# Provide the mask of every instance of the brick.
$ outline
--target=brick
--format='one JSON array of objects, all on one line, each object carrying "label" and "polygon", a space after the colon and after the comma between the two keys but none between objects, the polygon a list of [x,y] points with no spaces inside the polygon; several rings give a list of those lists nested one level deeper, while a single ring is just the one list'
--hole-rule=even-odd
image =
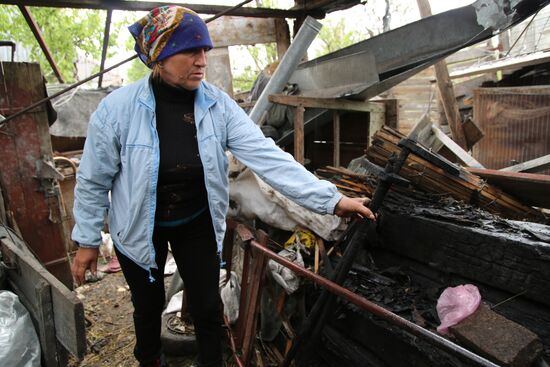
[{"label": "brick", "polygon": [[477,311],[459,324],[449,328],[450,331],[462,345],[476,353],[502,366],[520,367],[529,366],[541,355],[543,348],[542,343],[536,334],[519,324],[512,321],[493,311],[486,304],[481,304]]}]

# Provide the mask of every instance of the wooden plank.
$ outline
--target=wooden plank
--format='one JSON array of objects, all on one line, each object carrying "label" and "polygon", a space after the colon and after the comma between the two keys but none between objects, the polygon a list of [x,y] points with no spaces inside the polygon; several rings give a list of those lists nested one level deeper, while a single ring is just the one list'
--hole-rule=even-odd
[{"label": "wooden plank", "polygon": [[451,139],[436,126],[432,124],[432,130],[437,139],[441,142],[459,159],[465,164],[469,167],[484,168],[483,165],[476,160],[456,143]]},{"label": "wooden plank", "polygon": [[305,109],[303,105],[298,105],[295,112],[294,131],[294,157],[296,161],[303,165],[305,160],[304,159],[304,115]]},{"label": "wooden plank", "polygon": [[[251,278],[247,294],[246,295],[249,300],[249,303],[245,315],[244,335],[242,353],[244,366],[248,366],[251,360],[252,352],[254,348],[254,344],[256,337],[256,331],[260,306],[261,291],[265,269],[268,259],[261,251],[254,251],[252,255],[253,255]],[[268,236],[260,230],[256,234],[258,238],[258,242],[264,246],[267,246]]]},{"label": "wooden plank", "polygon": [[[86,352],[86,341],[83,303],[69,289],[45,269],[29,251],[26,244],[12,232],[0,226],[0,247],[4,260],[9,266],[7,273],[10,284],[27,300],[29,305],[35,305],[29,309],[37,320],[44,319],[46,312],[53,316],[53,320],[55,331],[55,337],[66,350],[78,359],[82,358]],[[36,285],[44,281],[50,286],[51,312],[44,305],[41,311],[36,307],[49,300],[40,288],[37,292]],[[38,334],[50,335],[51,331],[43,330]],[[44,320],[43,325],[49,327],[51,320]]]},{"label": "wooden plank", "polygon": [[233,97],[233,82],[229,55],[229,51],[227,47],[217,47],[208,53],[208,66],[206,76],[207,81],[218,87],[232,97]]},{"label": "wooden plank", "polygon": [[[46,1],[42,0],[3,0],[2,4],[21,5],[43,7],[74,8],[81,9],[105,9],[139,11],[149,11],[154,8],[162,6],[172,5],[174,2],[112,0],[107,1],[103,0],[50,0]],[[239,7],[229,12],[230,15],[248,17],[259,17],[263,18],[268,17],[291,18],[296,18],[303,17],[304,11],[278,9],[247,7]],[[218,14],[233,8],[231,6],[200,4],[178,3],[177,5],[191,9],[197,13],[202,14]],[[321,13],[312,12],[311,15],[320,17]]]},{"label": "wooden plank", "polygon": [[369,146],[372,142],[372,139],[375,133],[382,128],[385,124],[385,112],[370,112],[369,115],[369,133],[368,142]]},{"label": "wooden plank", "polygon": [[399,120],[399,104],[397,99],[385,99],[383,100],[382,100],[384,104],[386,109],[385,118],[385,125],[390,127],[393,128],[397,128],[397,127]]},{"label": "wooden plank", "polygon": [[216,48],[221,47],[225,47],[237,45],[251,45],[261,43],[271,43],[277,41],[276,23],[274,18],[252,18],[228,16],[224,16],[214,20],[208,24],[208,28],[212,42]]},{"label": "wooden plank", "polygon": [[[542,213],[522,203],[512,196],[506,193],[477,176],[465,170],[458,176],[449,175],[446,172],[414,154],[410,154],[400,172],[402,176],[410,180],[412,184],[426,191],[449,195],[458,200],[471,204],[507,218],[539,220],[543,219]],[[367,156],[370,161],[380,166],[384,166],[392,154],[399,154],[400,150],[397,145],[404,136],[396,131],[385,127],[376,134],[372,144],[367,150]]]},{"label": "wooden plank", "polygon": [[334,142],[333,151],[333,164],[336,168],[340,166],[340,115],[338,110],[334,110],[333,113],[333,138]]},{"label": "wooden plank", "polygon": [[[444,61],[439,61],[434,66],[439,93],[439,95],[443,105],[447,121],[451,130],[454,141],[463,149],[467,149],[466,140],[462,126],[462,121],[452,84],[446,62]],[[422,17],[427,17],[432,15],[430,5],[428,0],[416,0]]]},{"label": "wooden plank", "polygon": [[[475,46],[459,51],[452,55],[446,58],[445,60],[448,65],[451,64],[474,60],[477,62],[480,58],[484,58],[494,55],[494,51],[490,51],[485,45],[483,46]],[[499,36],[504,34],[507,32],[503,32]]]},{"label": "wooden plank", "polygon": [[546,168],[550,166],[550,154],[512,166],[500,169],[499,171],[508,172],[536,172]]},{"label": "wooden plank", "polygon": [[40,278],[35,285],[36,297],[37,302],[35,306],[35,313],[39,327],[37,328],[37,332],[40,342],[43,366],[48,367],[58,366],[58,353],[55,332],[55,326],[53,318],[54,313],[51,292],[51,287],[47,282]]},{"label": "wooden plank", "polygon": [[468,168],[468,171],[481,177],[486,179],[490,183],[499,186],[505,191],[517,197],[528,204],[539,207],[550,208],[550,175],[526,173],[510,172],[504,172],[497,170],[486,169]]},{"label": "wooden plank", "polygon": [[466,118],[462,125],[463,127],[467,143],[468,150],[470,150],[476,143],[482,139],[485,134],[478,125],[474,122],[472,118]]},{"label": "wooden plank", "polygon": [[362,112],[376,112],[385,113],[385,107],[383,103],[371,102],[364,102],[342,99],[324,98],[306,97],[300,96],[275,94],[277,95],[270,95],[269,98],[270,102],[284,105],[295,106],[301,105],[306,108],[316,108],[331,109]]},{"label": "wooden plank", "polygon": [[527,66],[543,64],[550,61],[550,52],[537,52],[529,55],[508,58],[479,65],[460,70],[456,70],[450,73],[450,78],[459,78],[502,70],[517,69]]}]

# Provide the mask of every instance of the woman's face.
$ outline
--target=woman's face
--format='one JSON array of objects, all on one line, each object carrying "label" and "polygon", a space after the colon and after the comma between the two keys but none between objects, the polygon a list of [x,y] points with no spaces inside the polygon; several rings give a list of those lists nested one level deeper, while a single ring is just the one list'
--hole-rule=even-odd
[{"label": "woman's face", "polygon": [[207,63],[206,49],[199,48],[186,51],[170,56],[160,62],[160,77],[168,84],[190,90],[194,90],[198,88],[205,75],[205,70]]}]

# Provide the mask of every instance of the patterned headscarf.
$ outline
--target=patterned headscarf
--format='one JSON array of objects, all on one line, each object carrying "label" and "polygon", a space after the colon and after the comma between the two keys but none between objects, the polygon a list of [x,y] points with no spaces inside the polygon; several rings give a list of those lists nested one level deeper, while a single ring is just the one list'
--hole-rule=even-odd
[{"label": "patterned headscarf", "polygon": [[144,17],[132,25],[128,29],[136,41],[135,50],[144,64],[150,67],[156,62],[160,61],[174,54],[184,51],[197,48],[205,48],[209,49],[213,48],[206,24],[196,13],[189,9],[178,6],[170,5],[156,8],[152,10]]}]

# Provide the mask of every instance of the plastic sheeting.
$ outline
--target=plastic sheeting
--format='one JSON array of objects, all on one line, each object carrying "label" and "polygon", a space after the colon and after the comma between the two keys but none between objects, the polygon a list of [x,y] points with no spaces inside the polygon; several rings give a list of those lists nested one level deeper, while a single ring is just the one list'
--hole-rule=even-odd
[{"label": "plastic sheeting", "polygon": [[230,216],[252,219],[258,218],[265,223],[276,228],[288,231],[292,231],[297,227],[307,228],[327,241],[332,241],[338,239],[342,232],[345,225],[341,219],[337,216],[317,214],[304,208],[285,197],[263,181],[250,170],[245,168],[230,155],[230,177],[234,177],[230,180],[230,197],[231,203],[229,212]]},{"label": "plastic sheeting", "polygon": [[40,359],[41,354],[39,341],[28,312],[19,300],[18,296],[11,292],[7,291],[0,291],[0,366],[40,367],[41,364]]}]

